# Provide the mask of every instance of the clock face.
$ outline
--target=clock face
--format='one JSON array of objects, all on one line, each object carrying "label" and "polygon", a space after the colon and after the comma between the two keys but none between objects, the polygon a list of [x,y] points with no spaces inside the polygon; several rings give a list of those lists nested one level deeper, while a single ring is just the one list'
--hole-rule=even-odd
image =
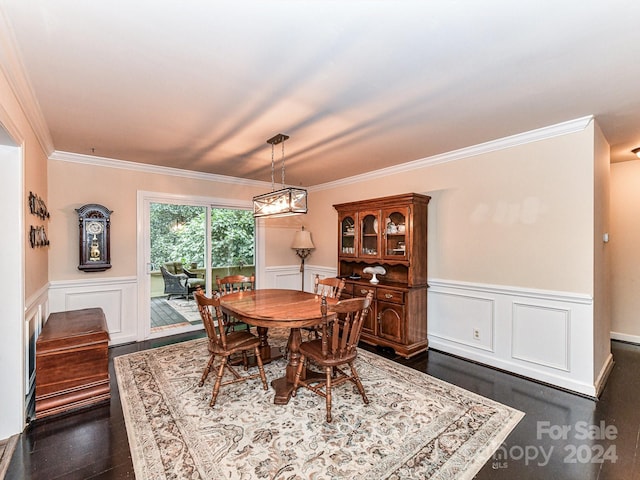
[{"label": "clock face", "polygon": [[86,227],[87,232],[91,234],[96,235],[102,233],[104,227],[102,223],[93,221],[89,223],[88,223]]}]

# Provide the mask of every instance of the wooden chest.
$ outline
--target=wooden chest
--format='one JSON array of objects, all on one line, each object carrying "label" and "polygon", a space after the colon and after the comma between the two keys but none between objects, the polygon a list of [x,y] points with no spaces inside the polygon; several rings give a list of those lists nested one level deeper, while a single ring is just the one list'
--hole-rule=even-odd
[{"label": "wooden chest", "polygon": [[86,309],[54,313],[49,316],[36,343],[36,419],[99,403],[110,401],[110,390],[108,360],[108,346],[109,336],[105,316],[101,308]]}]

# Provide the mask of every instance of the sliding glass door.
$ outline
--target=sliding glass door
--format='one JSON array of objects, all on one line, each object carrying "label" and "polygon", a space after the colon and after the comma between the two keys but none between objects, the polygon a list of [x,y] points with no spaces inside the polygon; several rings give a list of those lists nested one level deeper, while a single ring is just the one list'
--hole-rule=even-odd
[{"label": "sliding glass door", "polygon": [[208,207],[178,204],[150,202],[149,246],[151,270],[150,275],[151,290],[150,295],[150,332],[154,334],[173,333],[201,328],[201,320],[193,298],[193,291],[198,287],[206,290],[206,239]]},{"label": "sliding glass door", "polygon": [[215,290],[215,278],[230,275],[242,275],[249,276],[255,274],[255,222],[252,211],[226,208],[211,208],[211,227],[210,231],[212,276]]},{"label": "sliding glass door", "polygon": [[139,339],[153,338],[201,329],[202,325],[192,292],[199,287],[209,295],[216,290],[216,277],[239,274],[252,275],[256,273],[255,262],[255,247],[256,241],[255,222],[249,205],[238,207],[222,203],[204,201],[200,199],[148,193],[139,195],[139,204],[143,212],[142,220],[144,228],[139,234],[139,244],[143,253],[144,266],[139,266],[139,272],[144,272],[140,284],[144,293],[139,310]]}]

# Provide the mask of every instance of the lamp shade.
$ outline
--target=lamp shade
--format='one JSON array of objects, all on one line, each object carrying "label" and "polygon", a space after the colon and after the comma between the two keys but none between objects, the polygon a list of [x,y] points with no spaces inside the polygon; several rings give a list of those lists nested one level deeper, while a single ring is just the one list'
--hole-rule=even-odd
[{"label": "lamp shade", "polygon": [[296,232],[294,238],[291,248],[294,249],[314,249],[315,247],[312,241],[310,232],[303,230]]}]

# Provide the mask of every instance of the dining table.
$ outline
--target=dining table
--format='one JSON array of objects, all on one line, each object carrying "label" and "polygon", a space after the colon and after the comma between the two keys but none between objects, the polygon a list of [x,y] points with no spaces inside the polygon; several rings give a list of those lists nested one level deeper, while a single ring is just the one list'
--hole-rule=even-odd
[{"label": "dining table", "polygon": [[[230,316],[250,325],[257,327],[260,344],[260,351],[263,361],[270,361],[273,356],[268,341],[268,329],[273,328],[289,328],[288,349],[288,359],[284,376],[273,380],[271,384],[275,391],[274,404],[286,404],[290,399],[296,374],[300,360],[300,353],[299,348],[302,341],[300,329],[304,327],[313,327],[321,324],[324,318],[321,307],[324,301],[328,305],[335,303],[335,299],[323,297],[312,293],[302,291],[285,289],[255,289],[228,294],[221,297],[220,302],[223,314]],[[324,378],[324,374],[308,369],[303,369],[301,376],[307,379],[316,378],[320,379]],[[333,318],[336,313],[327,313],[327,319]]]}]

